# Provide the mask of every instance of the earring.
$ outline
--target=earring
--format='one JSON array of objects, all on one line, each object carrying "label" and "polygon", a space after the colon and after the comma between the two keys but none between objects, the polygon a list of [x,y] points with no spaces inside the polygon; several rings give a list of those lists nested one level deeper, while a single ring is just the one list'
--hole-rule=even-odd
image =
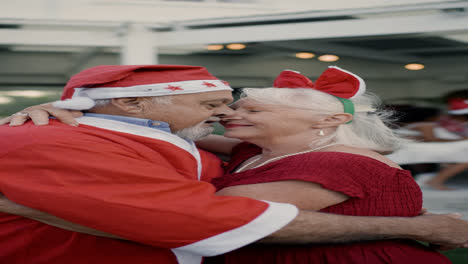
[{"label": "earring", "polygon": [[320,136],[324,136],[325,135],[323,131],[324,130],[320,130],[318,134]]}]

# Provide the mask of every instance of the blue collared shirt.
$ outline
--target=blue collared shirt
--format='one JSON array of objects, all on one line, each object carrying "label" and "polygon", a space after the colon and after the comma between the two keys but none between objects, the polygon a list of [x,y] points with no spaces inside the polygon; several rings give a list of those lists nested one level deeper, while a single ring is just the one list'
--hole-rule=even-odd
[{"label": "blue collared shirt", "polygon": [[150,120],[151,119],[146,119],[131,117],[124,116],[110,115],[103,114],[89,113],[84,113],[84,116],[113,120],[127,123],[146,127],[150,128],[157,129],[170,133],[171,133],[171,130],[169,124],[165,122]]}]

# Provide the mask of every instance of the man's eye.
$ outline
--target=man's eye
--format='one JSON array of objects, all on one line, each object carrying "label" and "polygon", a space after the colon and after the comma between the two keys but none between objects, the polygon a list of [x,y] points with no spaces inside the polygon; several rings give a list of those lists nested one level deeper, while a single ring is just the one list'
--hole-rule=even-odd
[{"label": "man's eye", "polygon": [[211,108],[210,109],[219,107],[219,105],[215,104],[207,104],[205,105],[207,108]]},{"label": "man's eye", "polygon": [[259,110],[252,109],[248,110],[248,112],[253,113],[262,112]]}]

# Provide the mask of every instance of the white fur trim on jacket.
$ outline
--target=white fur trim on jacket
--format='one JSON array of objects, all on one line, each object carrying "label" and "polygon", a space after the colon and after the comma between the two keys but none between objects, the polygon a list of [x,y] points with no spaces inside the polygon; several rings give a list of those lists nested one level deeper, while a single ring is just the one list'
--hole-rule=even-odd
[{"label": "white fur trim on jacket", "polygon": [[284,203],[279,203],[268,201],[263,201],[268,203],[269,207],[259,216],[250,222],[244,225],[226,232],[205,239],[188,245],[172,249],[173,252],[184,251],[195,255],[208,256],[213,256],[225,253],[239,248],[261,239],[281,229],[294,219],[299,213],[298,208],[293,205]]}]

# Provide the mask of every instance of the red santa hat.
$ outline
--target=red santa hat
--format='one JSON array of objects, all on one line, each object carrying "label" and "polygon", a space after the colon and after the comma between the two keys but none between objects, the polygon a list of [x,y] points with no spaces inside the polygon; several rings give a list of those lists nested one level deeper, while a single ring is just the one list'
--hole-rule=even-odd
[{"label": "red santa hat", "polygon": [[468,114],[468,100],[466,99],[459,98],[455,98],[448,101],[448,113],[452,115],[461,115]]},{"label": "red santa hat", "polygon": [[103,65],[87,69],[73,76],[68,82],[65,87],[60,101],[54,102],[54,106],[60,108],[78,110],[82,110],[91,109],[95,104],[94,100],[99,99],[105,99],[129,97],[148,97],[196,93],[226,90],[233,91],[227,82],[220,80],[212,75],[203,67],[195,66],[173,65]]},{"label": "red santa hat", "polygon": [[289,70],[284,71],[275,79],[273,87],[278,88],[308,88],[320,91],[334,96],[343,103],[344,112],[354,115],[355,111],[354,105],[350,99],[357,97],[365,93],[366,85],[362,78],[350,72],[335,66],[329,66],[329,68],[322,73],[314,84],[312,81],[298,72]]}]

